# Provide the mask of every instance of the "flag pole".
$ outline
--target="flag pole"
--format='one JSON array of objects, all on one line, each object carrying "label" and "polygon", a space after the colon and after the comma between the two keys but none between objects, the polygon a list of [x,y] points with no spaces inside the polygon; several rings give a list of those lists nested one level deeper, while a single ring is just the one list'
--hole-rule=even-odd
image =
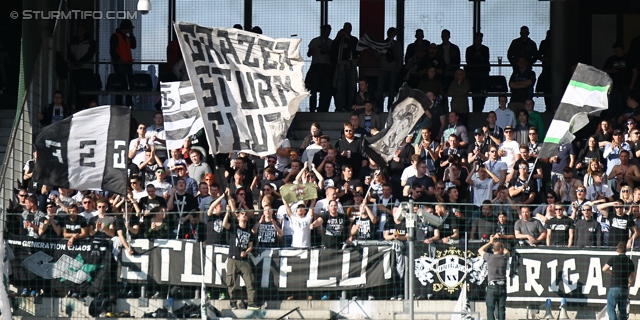
[{"label": "flag pole", "polygon": [[535,162],[534,160],[533,170],[531,170],[527,179],[527,182],[529,182],[536,168],[536,167],[539,157],[536,157]]},{"label": "flag pole", "polygon": [[363,199],[367,199],[369,195],[372,188],[372,183],[377,177],[380,173],[380,169],[379,169],[375,171],[373,176],[370,181],[368,189]]}]

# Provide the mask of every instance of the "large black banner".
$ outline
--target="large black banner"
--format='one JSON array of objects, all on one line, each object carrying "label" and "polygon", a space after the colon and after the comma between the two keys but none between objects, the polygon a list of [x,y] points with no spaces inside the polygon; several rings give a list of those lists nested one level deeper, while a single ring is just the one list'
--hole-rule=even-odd
[{"label": "large black banner", "polygon": [[[318,249],[254,249],[250,255],[250,260],[254,268],[256,284],[259,288],[275,288],[288,291],[318,291],[344,290],[380,286],[390,283],[395,255],[391,246],[361,246],[344,250]],[[226,287],[225,280],[229,247],[225,246],[202,245],[202,249],[205,253],[202,263],[204,267],[204,276],[201,267],[200,243],[186,240],[135,240],[131,246],[143,254],[131,256],[121,254],[122,262],[119,268],[119,279],[131,283],[147,283],[199,286],[204,278],[205,286],[222,288]]]},{"label": "large black banner", "polygon": [[[566,298],[568,302],[583,303],[605,303],[611,275],[602,273],[602,268],[612,256],[617,255],[613,248],[571,248],[549,247],[517,247],[512,253],[508,270],[507,292],[509,301],[544,301],[548,298]],[[425,245],[417,243],[415,254],[415,277],[414,282],[417,294],[430,295],[430,299],[457,299],[466,279],[469,300],[483,300],[487,282],[487,264],[478,254],[478,249],[485,243],[469,241],[466,247],[466,261],[464,242],[452,245],[438,244]],[[636,276],[636,282],[630,289],[631,302],[640,304],[637,300],[640,281]],[[628,252],[637,268],[636,274],[640,273],[639,254],[635,252]]]},{"label": "large black banner", "polygon": [[72,247],[68,247],[66,239],[59,239],[51,240],[17,236],[13,236],[6,240],[14,254],[14,258],[11,262],[13,284],[17,286],[49,290],[49,288],[65,294],[69,291],[81,293],[98,293],[104,291],[105,284],[111,265],[111,245],[109,241],[91,240],[77,240]]}]

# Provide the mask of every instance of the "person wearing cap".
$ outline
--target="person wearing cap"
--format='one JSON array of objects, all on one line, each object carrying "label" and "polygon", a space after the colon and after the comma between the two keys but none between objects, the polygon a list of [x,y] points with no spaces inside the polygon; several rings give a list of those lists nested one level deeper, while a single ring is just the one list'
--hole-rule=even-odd
[{"label": "person wearing cap", "polygon": [[476,128],[473,133],[475,140],[468,153],[467,158],[467,163],[472,164],[476,161],[481,162],[487,161],[489,159],[488,154],[490,143],[486,138],[486,136],[482,129]]},{"label": "person wearing cap", "polygon": [[[623,242],[617,244],[616,249],[617,255],[611,257],[603,267],[601,272],[611,274],[611,280],[609,290],[607,297],[607,314],[609,319],[614,320],[619,319],[624,320],[628,319],[627,307],[629,302],[629,287],[635,285],[636,269],[632,259],[626,255],[627,248]],[[618,309],[619,317],[616,316],[616,305]]]},{"label": "person wearing cap", "polygon": [[613,168],[621,163],[620,156],[621,151],[624,150],[628,151],[630,154],[630,159],[632,158],[631,151],[632,153],[631,147],[628,143],[624,141],[623,132],[619,129],[615,129],[613,132],[613,138],[611,143],[604,148],[603,157],[607,159],[607,169],[606,173],[608,177],[613,170]]},{"label": "person wearing cap", "polygon": [[501,161],[507,165],[507,176],[506,180],[509,181],[516,175],[517,175],[517,171],[513,170],[513,167],[516,161],[520,159],[519,143],[515,139],[516,134],[513,126],[507,125],[504,129],[504,138],[503,142],[499,146],[498,154],[501,158]]},{"label": "person wearing cap", "polygon": [[46,216],[42,222],[39,231],[40,237],[46,239],[58,239],[62,234],[63,219],[57,215],[58,207],[53,201],[48,201],[46,207]]},{"label": "person wearing cap", "polygon": [[[134,27],[131,20],[125,19],[120,22],[120,27],[116,29],[110,40],[110,54],[113,66],[113,70],[115,74],[121,74],[127,77],[127,82],[132,83],[133,71],[132,65],[133,59],[131,50],[137,47],[136,39],[133,33]],[[123,105],[122,100],[122,96],[116,96],[116,105]],[[132,106],[132,96],[127,96],[127,106]]]},{"label": "person wearing cap", "polygon": [[[597,210],[601,213],[604,222],[605,218],[608,222],[609,228],[609,234],[605,244],[610,246],[622,242],[626,243],[626,248],[631,248],[634,241],[636,241],[639,235],[638,230],[635,224],[633,215],[628,213],[628,209],[622,200],[618,200],[613,202],[602,204],[596,206]],[[609,214],[609,207],[614,207],[614,214]]]},{"label": "person wearing cap", "polygon": [[178,174],[178,179],[183,179],[186,183],[186,192],[189,193],[194,196],[197,195],[198,189],[198,184],[194,179],[190,177],[187,170],[186,165],[180,163],[175,164],[176,171]]},{"label": "person wearing cap", "polygon": [[373,100],[368,100],[368,99],[363,102],[364,104],[364,113],[360,114],[359,122],[359,126],[365,129],[370,137],[371,134],[372,136],[371,129],[377,129],[381,129],[385,126],[380,115],[373,112],[374,102]]}]

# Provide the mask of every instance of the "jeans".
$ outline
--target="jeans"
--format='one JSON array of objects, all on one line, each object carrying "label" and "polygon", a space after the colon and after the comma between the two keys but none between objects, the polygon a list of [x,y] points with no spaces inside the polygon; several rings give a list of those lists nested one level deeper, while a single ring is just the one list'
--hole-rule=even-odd
[{"label": "jeans", "polygon": [[[332,96],[332,88],[331,84],[332,74],[332,69],[330,65],[326,64],[317,63],[310,66],[305,82],[310,92],[309,109],[310,112],[328,112]],[[318,94],[319,96],[319,105],[318,102]]]},{"label": "jeans", "polygon": [[336,67],[337,78],[336,81],[336,92],[335,101],[336,111],[342,111],[351,110],[351,105],[357,92],[358,75],[356,65],[350,61],[348,62],[344,62]]},{"label": "jeans", "polygon": [[385,94],[388,98],[388,102],[387,109],[390,113],[392,110],[392,104],[394,100],[395,96],[395,86],[397,74],[393,71],[380,71],[378,78],[378,100],[376,104],[376,108],[380,110],[384,111],[384,102]]},{"label": "jeans", "polygon": [[[627,307],[629,296],[629,287],[610,287],[607,298],[607,313],[610,320],[618,320],[616,319],[624,320],[628,320]],[[617,317],[616,312],[616,305],[618,308],[619,317]]]},{"label": "jeans", "polygon": [[[129,86],[129,89],[131,89],[131,85],[133,81],[133,69],[131,64],[114,64],[113,69],[115,74],[122,74],[126,75]],[[123,103],[123,95],[116,95],[116,105],[125,106],[133,106],[133,97],[130,95],[126,95],[126,104]]]},{"label": "jeans", "polygon": [[487,317],[488,320],[495,320],[495,311],[497,306],[498,320],[504,320],[506,312],[506,300],[507,298],[506,285],[488,285],[486,295]]}]

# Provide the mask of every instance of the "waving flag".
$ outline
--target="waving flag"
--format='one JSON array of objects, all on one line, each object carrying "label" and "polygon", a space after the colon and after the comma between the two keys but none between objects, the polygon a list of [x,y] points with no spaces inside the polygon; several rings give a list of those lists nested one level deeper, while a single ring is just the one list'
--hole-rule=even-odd
[{"label": "waving flag", "polygon": [[121,194],[126,194],[128,182],[127,171],[127,158],[130,116],[131,111],[128,107],[114,106],[101,106],[84,110],[76,113],[72,116],[44,128],[36,138],[35,143],[38,154],[34,176],[38,182],[46,185],[78,190],[106,190]]},{"label": "waving flag", "polygon": [[575,137],[573,134],[585,126],[589,121],[588,115],[593,114],[595,115],[604,110],[608,109],[608,93],[612,84],[612,80],[606,73],[591,66],[583,64],[578,64],[548,130],[538,157],[541,158],[547,158],[555,155],[558,145],[569,143],[573,141]]},{"label": "waving flag", "polygon": [[388,115],[386,124],[384,129],[374,136],[365,138],[365,153],[377,164],[381,166],[392,160],[396,152],[409,133],[423,115],[425,111],[423,102],[428,101],[426,94],[419,90],[410,88],[406,83],[399,89],[398,98],[392,107],[393,111]]},{"label": "waving flag", "polygon": [[275,153],[281,144],[302,100],[309,95],[303,81],[303,60],[299,52],[300,39],[282,38],[275,39],[266,36],[232,28],[209,28],[189,23],[179,22],[174,25],[186,67],[210,147],[213,154],[221,153],[240,152],[263,156]]},{"label": "waving flag", "polygon": [[370,36],[365,33],[359,40],[356,49],[358,51],[363,51],[367,49],[372,49],[377,51],[381,53],[385,53],[392,45],[392,41],[379,42],[372,40]]},{"label": "waving flag", "polygon": [[166,134],[166,141],[167,149],[177,149],[182,147],[185,139],[190,136],[195,134],[204,127],[192,87],[189,81],[161,82],[162,102],[162,109]]}]

